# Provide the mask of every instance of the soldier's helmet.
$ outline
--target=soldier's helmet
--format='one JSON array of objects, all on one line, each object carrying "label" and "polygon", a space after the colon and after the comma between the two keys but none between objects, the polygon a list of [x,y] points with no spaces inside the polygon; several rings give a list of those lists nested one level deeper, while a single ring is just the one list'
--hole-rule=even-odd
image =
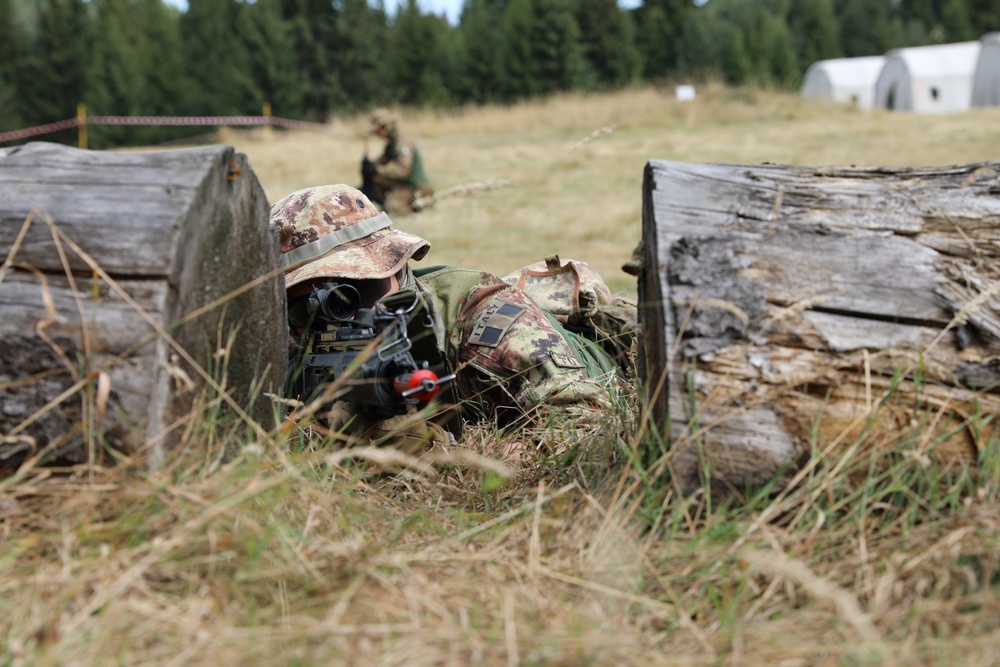
[{"label": "soldier's helmet", "polygon": [[280,241],[286,288],[316,278],[376,279],[388,277],[398,272],[409,259],[420,260],[432,245],[420,237],[391,227],[391,220],[385,212],[380,212],[359,189],[343,184],[306,188],[292,193],[272,204],[269,220]]},{"label": "soldier's helmet", "polygon": [[373,111],[370,117],[371,129],[371,133],[375,134],[380,129],[386,129],[390,135],[396,133],[398,126],[398,118],[396,114],[389,109],[382,107]]}]

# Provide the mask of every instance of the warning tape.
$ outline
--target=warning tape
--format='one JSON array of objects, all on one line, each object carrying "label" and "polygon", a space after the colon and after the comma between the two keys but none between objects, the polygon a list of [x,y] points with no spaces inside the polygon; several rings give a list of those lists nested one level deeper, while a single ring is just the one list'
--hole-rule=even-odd
[{"label": "warning tape", "polygon": [[310,129],[326,129],[325,124],[307,122],[268,116],[216,116],[194,117],[148,116],[87,116],[87,123],[98,125],[143,125],[182,126],[247,126],[274,125]]},{"label": "warning tape", "polygon": [[[326,124],[294,120],[270,116],[213,116],[191,117],[169,116],[87,116],[81,121],[87,125],[146,126],[276,126],[299,129],[318,130],[328,129]],[[78,117],[30,128],[0,133],[0,142],[6,142],[54,132],[78,126],[82,123]]]},{"label": "warning tape", "polygon": [[54,132],[78,126],[78,119],[73,118],[65,120],[25,129],[11,131],[0,134],[0,142],[10,141]]}]

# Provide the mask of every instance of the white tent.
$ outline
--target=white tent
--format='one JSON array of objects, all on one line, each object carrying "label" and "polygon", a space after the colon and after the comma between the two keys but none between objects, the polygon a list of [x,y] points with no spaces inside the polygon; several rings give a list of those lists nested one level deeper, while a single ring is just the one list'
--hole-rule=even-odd
[{"label": "white tent", "polygon": [[972,97],[971,102],[972,106],[1000,106],[1000,32],[993,32],[981,37],[981,47],[973,79]]},{"label": "white tent", "polygon": [[972,80],[981,45],[979,41],[967,42],[897,49],[890,51],[875,86],[875,104],[879,107],[893,110],[938,113],[968,110],[971,106]]},{"label": "white tent", "polygon": [[815,62],[807,69],[800,91],[803,97],[812,98],[827,99],[837,102],[852,104],[862,109],[870,109],[873,105],[875,83],[886,59],[882,56],[861,57],[824,60]]}]

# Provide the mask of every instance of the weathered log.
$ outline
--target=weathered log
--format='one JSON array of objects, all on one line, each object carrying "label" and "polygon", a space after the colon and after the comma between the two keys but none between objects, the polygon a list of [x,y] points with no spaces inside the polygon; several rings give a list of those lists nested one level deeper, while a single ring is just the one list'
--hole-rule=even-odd
[{"label": "weathered log", "polygon": [[897,449],[943,464],[974,465],[995,432],[990,418],[1000,409],[1000,306],[997,259],[1000,247],[1000,162],[938,168],[861,168],[650,162],[645,171],[640,311],[645,343],[642,371],[655,422],[665,430],[671,444],[669,461],[686,491],[705,483],[741,487],[763,483],[782,470],[792,471],[816,450],[839,456],[852,446]]},{"label": "weathered log", "polygon": [[134,153],[86,151],[45,142],[0,150],[0,257],[7,257],[0,272],[0,464],[7,467],[44,448],[61,451],[63,460],[81,460],[102,440],[127,453],[148,445],[156,461],[183,436],[198,397],[226,395],[216,402],[227,411],[247,417],[254,428],[271,428],[274,414],[269,400],[259,394],[278,390],[283,379],[287,347],[283,282],[278,268],[279,248],[268,228],[268,201],[245,156],[228,147]]}]

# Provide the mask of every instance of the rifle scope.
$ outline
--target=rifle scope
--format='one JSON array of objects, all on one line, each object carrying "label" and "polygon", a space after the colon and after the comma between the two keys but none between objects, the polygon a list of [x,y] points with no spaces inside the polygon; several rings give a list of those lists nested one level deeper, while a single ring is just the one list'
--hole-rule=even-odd
[{"label": "rifle scope", "polygon": [[308,309],[316,318],[327,323],[338,323],[353,319],[359,310],[361,299],[359,291],[352,285],[330,283],[321,288],[315,288],[309,297]]}]

